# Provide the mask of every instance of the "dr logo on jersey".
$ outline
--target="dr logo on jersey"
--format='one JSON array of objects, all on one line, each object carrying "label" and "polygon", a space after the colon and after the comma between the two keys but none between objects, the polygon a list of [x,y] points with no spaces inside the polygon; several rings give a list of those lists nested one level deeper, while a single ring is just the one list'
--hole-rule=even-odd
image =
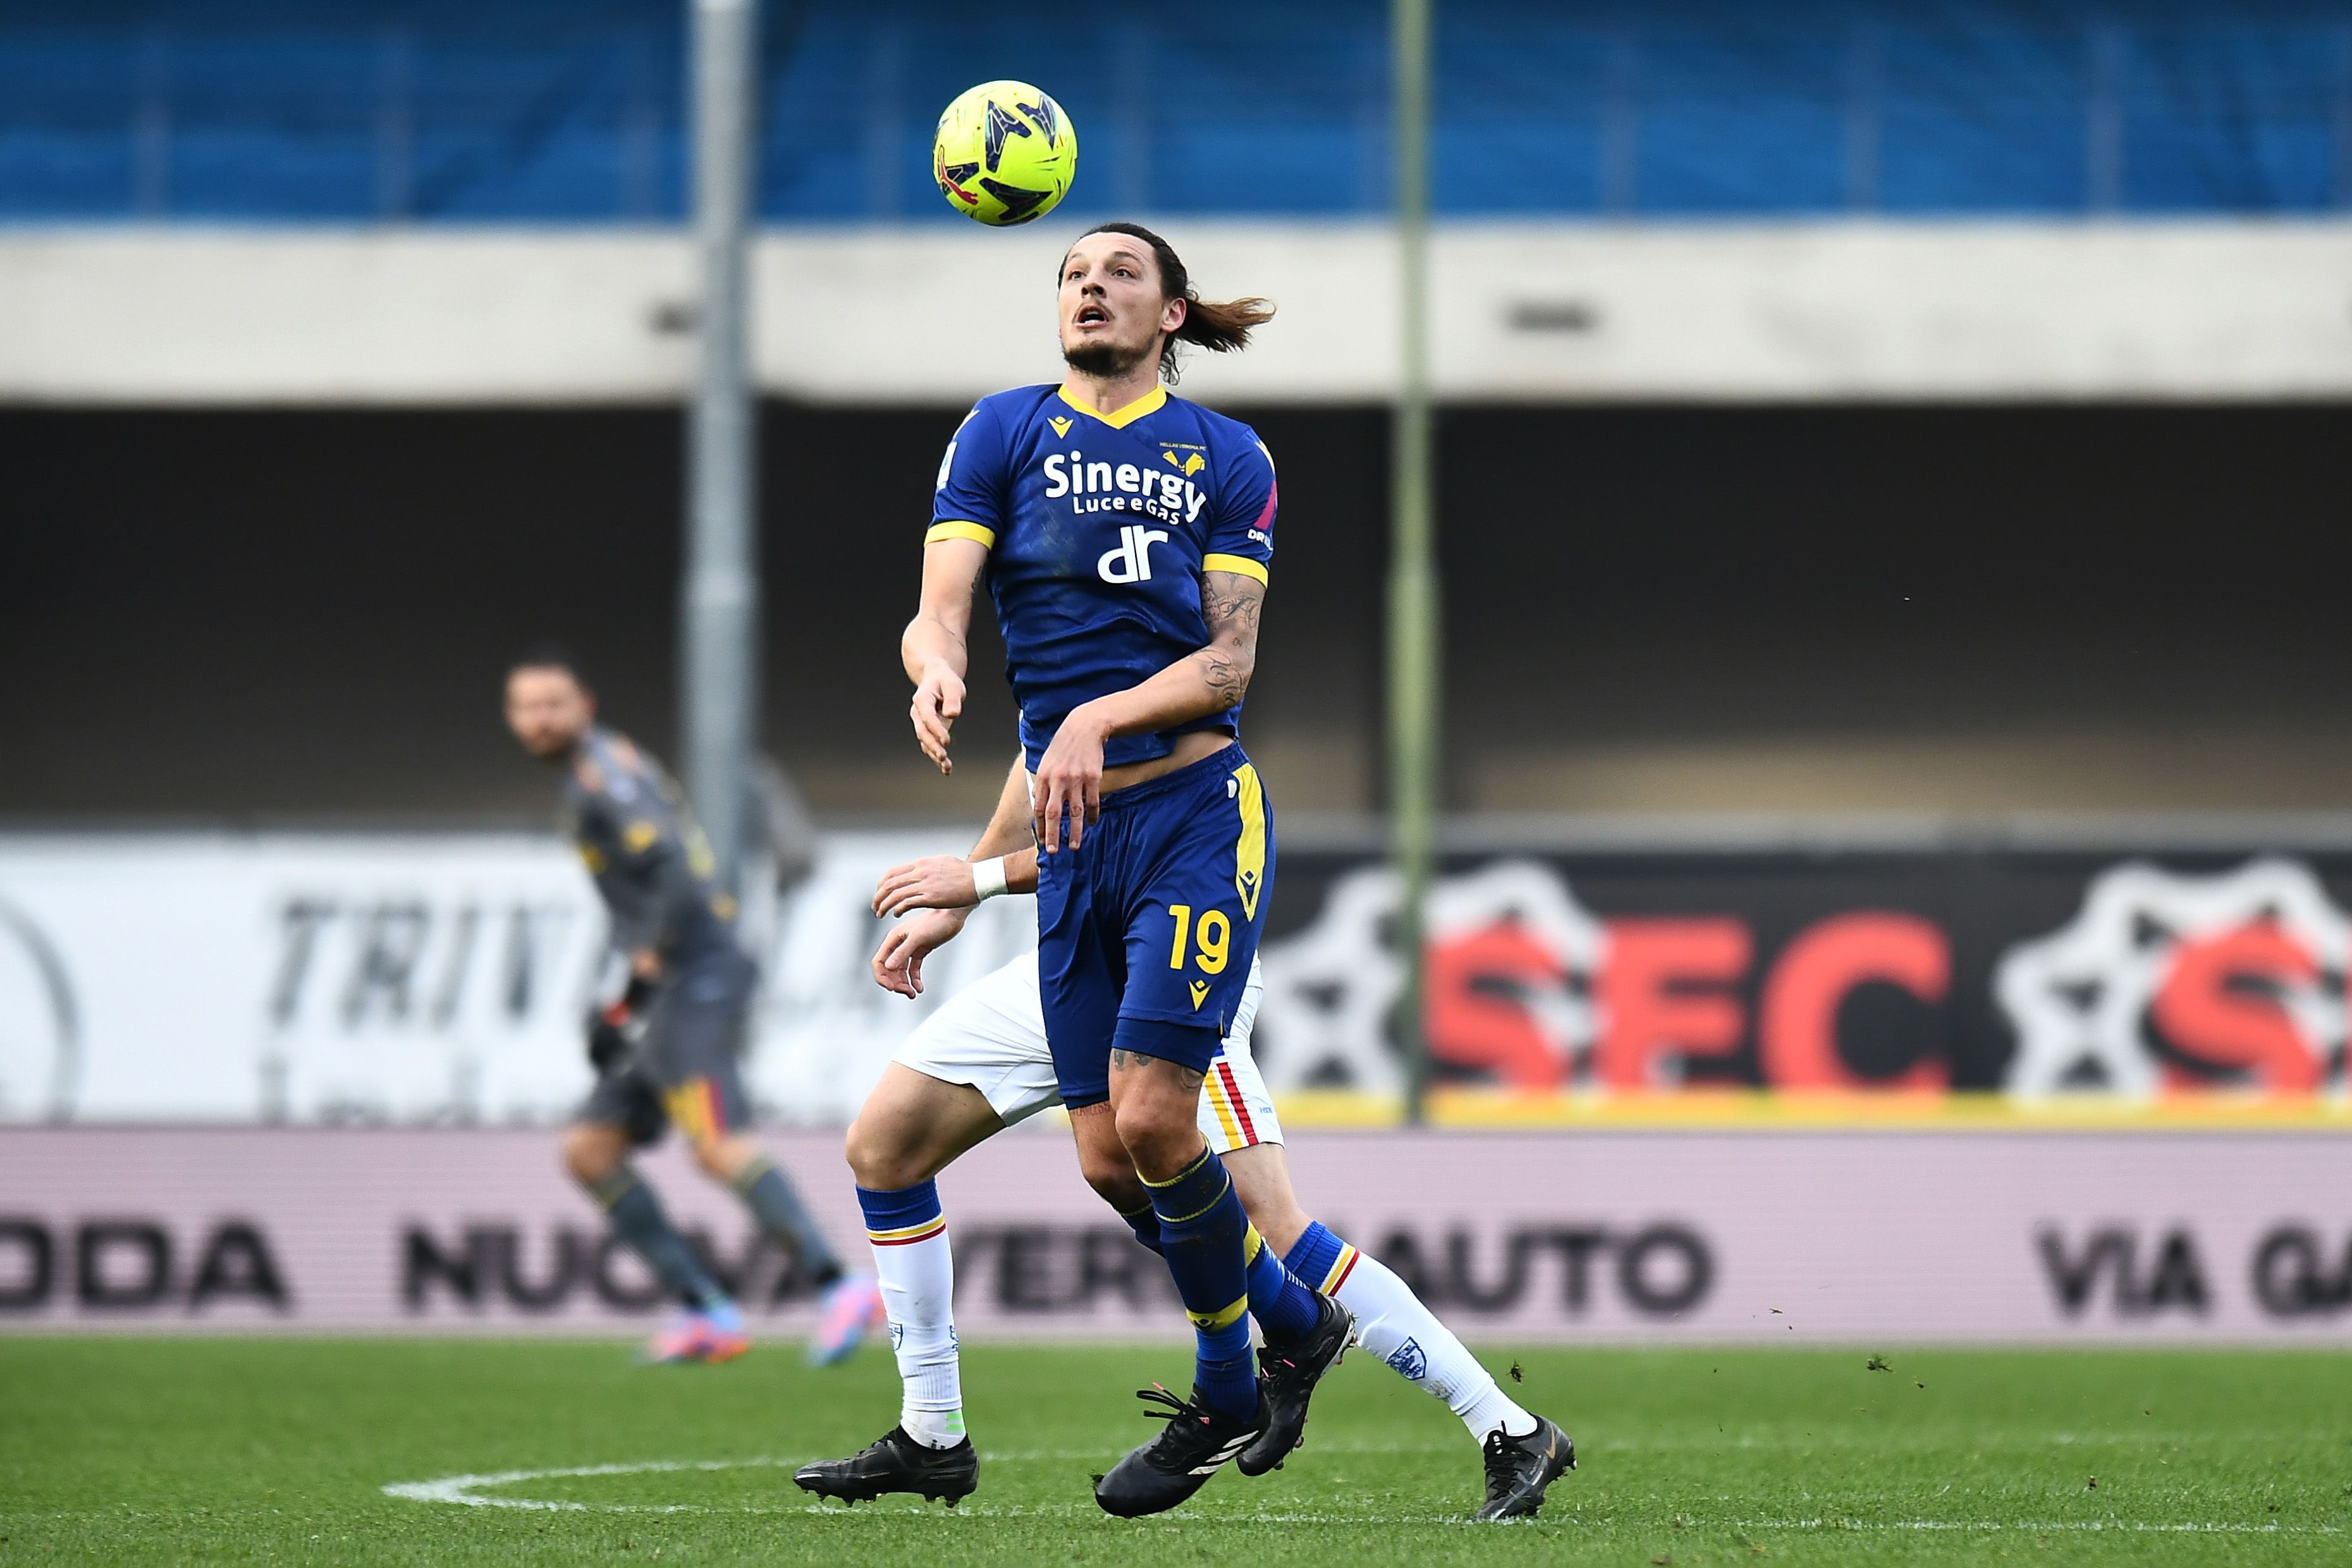
[{"label": "dr logo on jersey", "polygon": [[1098,575],[1107,583],[1121,584],[1150,581],[1152,574],[1149,550],[1151,543],[1166,542],[1170,536],[1166,531],[1147,529],[1140,525],[1125,525],[1120,528],[1120,545],[1103,553],[1097,563]]}]

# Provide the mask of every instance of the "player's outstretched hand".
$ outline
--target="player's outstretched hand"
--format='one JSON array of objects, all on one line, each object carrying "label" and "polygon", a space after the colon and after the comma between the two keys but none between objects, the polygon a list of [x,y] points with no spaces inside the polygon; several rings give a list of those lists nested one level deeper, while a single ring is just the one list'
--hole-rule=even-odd
[{"label": "player's outstretched hand", "polygon": [[885,989],[913,999],[923,993],[921,971],[925,957],[959,933],[969,916],[969,909],[948,910],[922,909],[889,931],[872,961],[871,969],[877,984]]},{"label": "player's outstretched hand", "polygon": [[933,856],[901,864],[886,872],[877,884],[871,908],[877,916],[898,917],[919,909],[961,909],[980,902],[972,863],[958,856]]},{"label": "player's outstretched hand", "polygon": [[948,752],[953,721],[961,716],[966,689],[961,677],[943,661],[935,659],[927,664],[910,705],[910,715],[920,747],[943,774],[952,773],[952,763]]},{"label": "player's outstretched hand", "polygon": [[1057,853],[1066,819],[1069,847],[1076,850],[1082,844],[1085,828],[1098,821],[1105,737],[1098,721],[1089,712],[1090,705],[1082,704],[1065,718],[1034,773],[1033,793],[1036,806],[1033,827],[1044,854]]}]

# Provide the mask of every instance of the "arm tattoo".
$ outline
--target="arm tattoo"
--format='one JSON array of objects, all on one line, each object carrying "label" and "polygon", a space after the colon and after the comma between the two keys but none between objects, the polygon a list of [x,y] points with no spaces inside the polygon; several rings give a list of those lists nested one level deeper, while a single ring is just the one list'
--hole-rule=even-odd
[{"label": "arm tattoo", "polygon": [[1247,675],[1232,657],[1214,647],[1202,650],[1201,655],[1202,677],[1214,699],[1220,711],[1237,706],[1244,698],[1248,682]]},{"label": "arm tattoo", "polygon": [[1257,630],[1265,586],[1242,574],[1212,572],[1204,575],[1202,596],[1203,617],[1213,637],[1234,637],[1254,641]]},{"label": "arm tattoo", "polygon": [[1255,649],[1265,585],[1248,576],[1235,573],[1210,572],[1202,579],[1202,614],[1212,641],[1198,654],[1202,676],[1220,712],[1243,702],[1254,671]]}]

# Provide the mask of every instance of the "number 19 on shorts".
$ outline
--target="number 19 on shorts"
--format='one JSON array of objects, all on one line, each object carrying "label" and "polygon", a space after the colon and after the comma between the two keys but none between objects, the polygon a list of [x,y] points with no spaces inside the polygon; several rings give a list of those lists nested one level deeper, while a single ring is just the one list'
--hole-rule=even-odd
[{"label": "number 19 on shorts", "polygon": [[1195,963],[1201,973],[1213,975],[1223,972],[1228,961],[1231,934],[1230,918],[1223,911],[1213,908],[1200,913],[1196,925],[1191,905],[1178,904],[1169,906],[1175,923],[1170,967],[1177,971],[1186,967],[1189,944]]}]

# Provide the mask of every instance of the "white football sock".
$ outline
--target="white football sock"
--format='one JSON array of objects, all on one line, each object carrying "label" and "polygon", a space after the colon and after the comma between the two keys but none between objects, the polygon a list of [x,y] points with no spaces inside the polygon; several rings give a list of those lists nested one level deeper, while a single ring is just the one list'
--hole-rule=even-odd
[{"label": "white football sock", "polygon": [[901,1427],[914,1439],[932,1447],[950,1447],[965,1439],[966,1426],[961,1405],[958,1343],[952,1318],[953,1268],[951,1247],[943,1217],[935,1212],[931,1222],[879,1234],[869,1227],[869,1240],[902,1384]]},{"label": "white football sock", "polygon": [[1434,1316],[1399,1276],[1376,1259],[1359,1252],[1336,1291],[1337,1298],[1357,1314],[1359,1342],[1386,1364],[1447,1405],[1480,1443],[1499,1426],[1517,1436],[1535,1429],[1535,1418],[1503,1393],[1496,1380]]}]

